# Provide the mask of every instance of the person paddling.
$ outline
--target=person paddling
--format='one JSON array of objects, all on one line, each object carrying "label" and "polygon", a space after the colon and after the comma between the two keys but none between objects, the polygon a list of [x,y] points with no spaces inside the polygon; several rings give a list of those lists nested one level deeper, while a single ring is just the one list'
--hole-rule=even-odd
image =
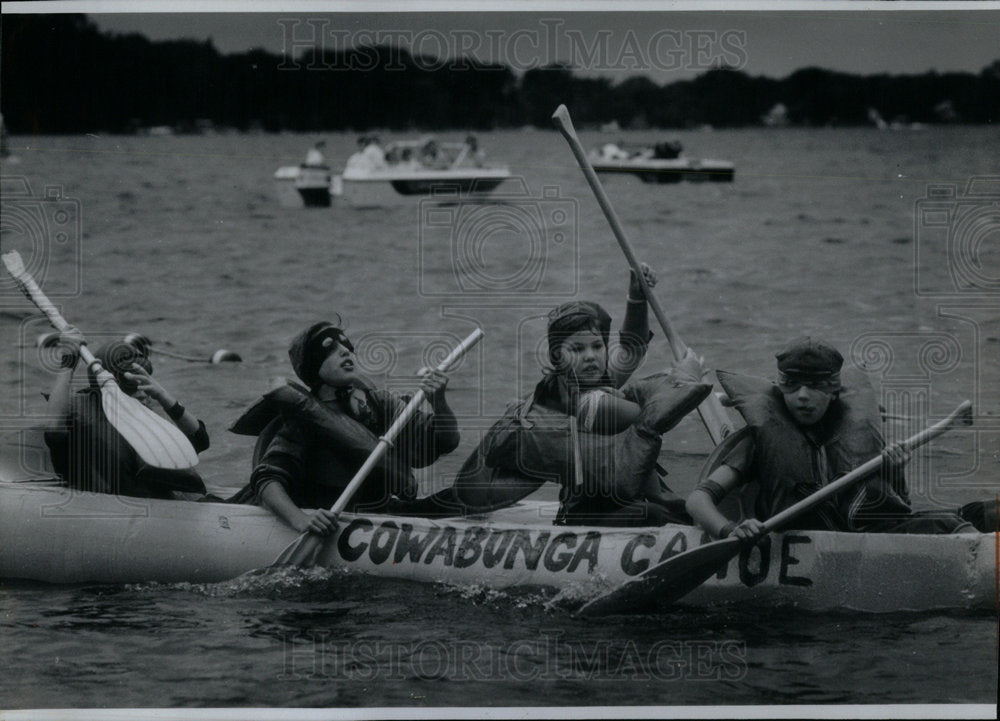
[{"label": "person paddling", "polygon": [[[71,327],[58,335],[63,361],[49,396],[48,404],[53,416],[44,435],[55,471],[74,489],[127,496],[187,500],[198,500],[207,493],[204,483],[196,471],[155,468],[144,462],[105,417],[96,378],[92,369],[88,369],[89,386],[73,394],[72,385],[74,371],[78,364],[83,337],[78,329]],[[196,418],[168,391],[152,377],[153,367],[149,359],[147,347],[120,340],[103,344],[93,353],[103,368],[112,374],[122,391],[152,409],[154,401],[189,440],[197,453],[208,450],[210,442],[204,423]]]},{"label": "person paddling", "polygon": [[[283,383],[252,408],[231,428],[236,433],[261,434],[249,485],[233,500],[260,503],[298,532],[331,533],[336,527],[336,516],[326,509],[331,507],[409,399],[371,386],[358,372],[353,346],[338,323],[319,321],[295,336],[288,353],[295,373],[308,387]],[[428,466],[441,456],[454,450],[460,441],[456,418],[445,397],[448,376],[436,370],[427,370],[419,381],[433,412],[418,411],[351,501],[348,510],[367,512],[397,510],[416,498],[417,486],[412,469]]]},{"label": "person paddling", "polygon": [[[718,379],[749,426],[729,443],[730,447],[717,468],[691,492],[685,508],[700,525],[718,539],[731,535],[752,543],[764,535],[761,519],[769,518],[875,456],[886,454],[881,470],[794,521],[796,529],[896,533],[948,533],[970,531],[973,527],[955,512],[912,512],[903,469],[910,456],[897,445],[886,446],[880,430],[882,418],[875,391],[861,370],[843,367],[844,359],[836,349],[824,341],[806,336],[798,338],[777,354],[777,383],[718,371]],[[739,521],[730,520],[718,508],[724,497],[749,483],[756,483],[758,490],[752,517]]]},{"label": "person paddling", "polygon": [[[628,303],[616,349],[609,345],[611,318],[601,306],[592,302],[571,302],[550,311],[547,326],[548,365],[530,397],[512,406],[491,429],[461,470],[454,486],[456,499],[470,509],[506,506],[550,481],[561,485],[557,525],[645,526],[687,520],[682,500],[664,487],[656,466],[663,436],[710,393],[711,386],[702,382],[701,362],[691,353],[666,372],[625,385],[644,358],[650,337],[647,304],[641,284],[634,272],[630,276]],[[656,284],[655,274],[646,266],[641,266],[648,288]]]}]

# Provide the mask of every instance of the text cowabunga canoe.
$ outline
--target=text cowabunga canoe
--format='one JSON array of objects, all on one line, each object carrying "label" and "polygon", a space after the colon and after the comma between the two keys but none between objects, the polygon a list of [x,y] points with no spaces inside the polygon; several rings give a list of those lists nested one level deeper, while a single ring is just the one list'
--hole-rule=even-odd
[{"label": "text cowabunga canoe", "polygon": [[[271,564],[297,534],[262,508],[230,504],[136,499],[69,491],[59,487],[21,483],[0,485],[0,577],[58,583],[219,582]],[[318,563],[391,578],[496,588],[537,587],[562,591],[565,598],[585,600],[627,580],[656,562],[707,540],[700,529],[684,526],[626,529],[552,526],[555,503],[527,501],[489,516],[434,520],[380,515],[344,514],[339,532],[324,544]],[[997,563],[995,534],[928,536],[797,531],[773,536],[764,551],[747,550],[718,576],[683,599],[682,604],[746,603],[793,606],[808,610],[849,610],[865,612],[918,611],[944,609],[995,609]]]}]

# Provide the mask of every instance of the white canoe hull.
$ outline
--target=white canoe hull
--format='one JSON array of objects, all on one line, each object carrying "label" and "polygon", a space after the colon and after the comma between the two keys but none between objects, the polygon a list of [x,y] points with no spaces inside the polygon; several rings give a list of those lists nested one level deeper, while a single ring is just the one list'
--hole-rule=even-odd
[{"label": "white canoe hull", "polygon": [[[10,484],[0,487],[0,577],[58,583],[219,582],[271,564],[298,535],[265,510],[252,506],[123,498],[70,491],[60,488]],[[326,541],[318,559],[320,564],[389,578],[501,589],[532,587],[560,591],[565,598],[585,600],[623,582],[662,559],[706,541],[700,529],[684,526],[626,529],[552,526],[555,504],[524,502],[488,517],[437,520],[345,513],[339,532]],[[683,599],[683,604],[745,603],[794,606],[808,610],[851,610],[865,612],[996,609],[996,534],[937,536],[811,532],[776,534],[762,556],[756,548],[735,559],[723,573]]]}]

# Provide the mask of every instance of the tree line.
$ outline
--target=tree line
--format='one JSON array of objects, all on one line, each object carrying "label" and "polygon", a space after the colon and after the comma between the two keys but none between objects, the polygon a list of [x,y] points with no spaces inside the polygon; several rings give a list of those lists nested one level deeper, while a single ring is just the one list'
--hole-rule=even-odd
[{"label": "tree line", "polygon": [[581,77],[562,64],[533,69],[519,75],[507,66],[462,59],[445,62],[415,58],[404,49],[381,47],[324,52],[321,47],[292,58],[259,50],[223,55],[208,41],[151,41],[141,36],[103,33],[83,15],[6,15],[2,21],[1,110],[10,133],[133,132],[152,125],[194,130],[205,127],[301,131],[447,129],[489,129],[530,125],[549,128],[551,112],[560,101],[567,104],[579,126],[616,123],[623,128],[743,127],[764,124],[807,126],[870,125],[874,122],[995,124],[1000,118],[1000,59],[976,73],[961,72],[862,76],[814,68],[801,69],[782,79],[754,77],[731,67],[712,68],[695,78],[659,85],[642,75],[615,84],[604,78]]}]

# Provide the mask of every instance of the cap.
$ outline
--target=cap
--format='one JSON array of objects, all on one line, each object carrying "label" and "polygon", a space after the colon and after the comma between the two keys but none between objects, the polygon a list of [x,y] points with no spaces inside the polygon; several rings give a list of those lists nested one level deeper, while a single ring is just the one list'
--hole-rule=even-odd
[{"label": "cap", "polygon": [[824,341],[807,336],[802,336],[789,343],[784,350],[776,354],[777,366],[779,373],[779,385],[785,391],[797,389],[801,384],[829,392],[834,392],[840,388],[839,374],[844,360],[842,355],[832,346]]},{"label": "cap", "polygon": [[124,377],[124,373],[132,371],[132,364],[137,364],[152,375],[153,367],[148,357],[148,345],[133,341],[133,337],[142,339],[142,336],[129,335],[123,340],[112,341],[101,345],[94,353],[95,358],[99,361],[102,367],[113,375],[116,381],[123,391],[131,395],[137,390],[138,386]]},{"label": "cap", "polygon": [[326,320],[315,323],[297,336],[293,341],[288,352],[294,370],[301,380],[311,387],[319,382],[318,372],[323,363],[339,343],[353,352],[354,347],[339,326]]}]

